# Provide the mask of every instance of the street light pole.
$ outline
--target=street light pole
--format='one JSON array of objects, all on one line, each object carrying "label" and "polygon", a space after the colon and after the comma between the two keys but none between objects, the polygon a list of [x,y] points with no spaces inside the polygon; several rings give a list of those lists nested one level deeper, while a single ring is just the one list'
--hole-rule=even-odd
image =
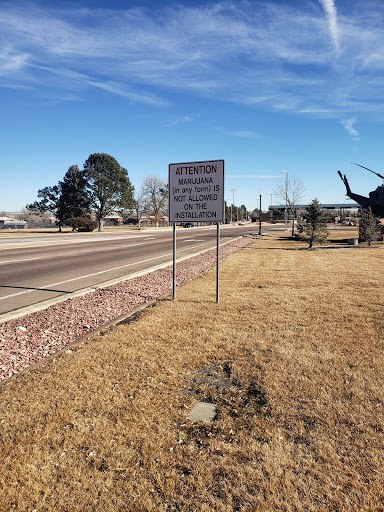
[{"label": "street light pole", "polygon": [[284,215],[285,225],[285,232],[289,231],[288,230],[287,221],[288,221],[287,217],[288,211],[287,213],[288,203],[288,171],[283,171],[281,172],[286,174],[285,187],[285,211]]},{"label": "street light pole", "polygon": [[262,218],[261,220],[262,212],[262,206],[261,201],[262,195],[260,190],[259,195],[260,204],[259,209],[259,235],[262,235]]}]

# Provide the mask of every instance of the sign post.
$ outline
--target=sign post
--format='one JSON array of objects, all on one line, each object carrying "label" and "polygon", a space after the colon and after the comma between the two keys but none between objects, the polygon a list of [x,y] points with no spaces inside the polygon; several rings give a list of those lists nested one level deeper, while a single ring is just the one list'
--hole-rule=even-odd
[{"label": "sign post", "polygon": [[194,222],[205,223],[217,223],[217,269],[216,302],[219,303],[219,238],[220,234],[219,223],[224,221],[224,160],[213,160],[209,161],[169,164],[169,178],[168,182],[169,198],[169,222],[173,223],[173,296],[174,300],[176,296],[176,265],[175,261],[176,245],[176,223],[190,223]]}]

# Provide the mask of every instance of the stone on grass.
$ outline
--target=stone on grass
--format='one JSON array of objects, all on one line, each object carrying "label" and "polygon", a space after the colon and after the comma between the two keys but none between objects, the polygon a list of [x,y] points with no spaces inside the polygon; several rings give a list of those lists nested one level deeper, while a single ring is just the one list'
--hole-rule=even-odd
[{"label": "stone on grass", "polygon": [[208,423],[214,420],[216,416],[216,407],[214,404],[205,402],[197,402],[197,403],[188,415],[188,419],[192,421],[200,421]]}]

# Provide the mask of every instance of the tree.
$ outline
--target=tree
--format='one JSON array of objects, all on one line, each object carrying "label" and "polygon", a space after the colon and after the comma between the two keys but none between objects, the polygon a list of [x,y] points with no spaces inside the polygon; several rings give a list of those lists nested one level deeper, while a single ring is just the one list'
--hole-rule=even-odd
[{"label": "tree", "polygon": [[143,190],[143,186],[141,186],[139,191],[134,195],[134,212],[135,210],[138,226],[138,228],[141,229],[141,221],[144,214],[148,212],[148,199],[145,194]]},{"label": "tree", "polygon": [[[14,219],[25,221],[29,223],[46,223],[50,222],[51,216],[49,212],[42,213],[34,211],[27,210],[26,206],[19,212],[14,214]],[[4,216],[1,213],[0,211],[0,216]]]},{"label": "tree", "polygon": [[364,241],[368,241],[368,246],[370,246],[372,241],[375,241],[380,239],[382,232],[382,227],[375,216],[373,215],[371,207],[368,207],[368,209],[363,211],[361,217],[359,224],[359,238]]},{"label": "tree", "polygon": [[304,194],[306,189],[303,182],[300,178],[286,174],[286,180],[278,180],[275,184],[273,192],[278,196],[283,203],[287,205],[287,212],[288,216],[292,218],[292,236],[294,236],[295,230],[295,223],[297,212],[297,207],[302,198]]},{"label": "tree", "polygon": [[303,237],[309,244],[309,248],[313,248],[312,247],[314,243],[322,243],[326,241],[328,236],[327,225],[327,213],[321,208],[319,203],[317,199],[314,199],[306,208],[304,212],[303,217],[306,222],[303,228]]},{"label": "tree", "polygon": [[61,189],[61,195],[59,201],[59,216],[65,221],[70,218],[76,217],[91,218],[91,211],[90,209],[91,201],[86,189],[87,183],[83,174],[79,169],[77,165],[72,165],[69,168],[64,177],[63,181],[59,182],[59,185]]},{"label": "tree", "polygon": [[68,217],[90,217],[90,199],[86,190],[86,182],[77,165],[71,165],[65,175],[63,181],[59,181],[58,184],[52,187],[45,187],[39,190],[37,196],[42,199],[26,206],[27,210],[34,213],[38,212],[41,213],[50,212],[56,216],[60,232]]},{"label": "tree", "polygon": [[91,202],[91,206],[95,213],[99,225],[98,230],[102,231],[104,218],[117,209],[133,209],[133,194],[134,188],[129,180],[127,170],[121,166],[114,157],[104,153],[95,153],[90,155],[84,164],[84,169],[83,173],[87,183],[87,187]]},{"label": "tree", "polygon": [[36,201],[33,203],[26,205],[27,210],[32,213],[41,213],[50,212],[55,215],[58,222],[59,230],[61,232],[64,221],[62,217],[62,210],[60,206],[61,189],[60,185],[56,185],[52,187],[46,187],[38,190],[37,197],[42,199],[40,201]]},{"label": "tree", "polygon": [[240,207],[240,211],[241,219],[243,220],[247,220],[248,218],[247,213],[247,209],[245,205],[243,203]]},{"label": "tree", "polygon": [[142,188],[142,199],[146,202],[148,211],[151,214],[155,217],[156,226],[158,226],[160,218],[162,213],[165,214],[168,208],[168,193],[167,186],[162,180],[152,174],[143,179]]},{"label": "tree", "polygon": [[232,220],[231,217],[231,206],[227,204],[226,200],[224,203],[225,215],[225,222],[226,224],[230,224]]}]

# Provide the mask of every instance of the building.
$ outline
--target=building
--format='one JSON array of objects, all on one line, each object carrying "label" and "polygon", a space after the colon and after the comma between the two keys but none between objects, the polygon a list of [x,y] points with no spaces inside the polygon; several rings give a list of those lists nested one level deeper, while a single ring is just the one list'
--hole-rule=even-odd
[{"label": "building", "polygon": [[16,220],[8,217],[0,217],[0,229],[23,229],[27,227],[28,223],[25,221]]},{"label": "building", "polygon": [[[350,203],[332,204],[319,204],[323,209],[327,210],[331,218],[335,218],[337,217],[341,219],[353,216],[357,216],[360,209],[361,209],[360,205],[356,203],[351,201]],[[286,209],[286,205],[280,205],[273,205],[269,206],[268,211],[270,218],[274,218],[276,219],[281,217],[284,218],[284,214]],[[296,205],[295,210],[297,211],[304,210],[309,205],[305,204],[299,204],[301,205]]]}]

